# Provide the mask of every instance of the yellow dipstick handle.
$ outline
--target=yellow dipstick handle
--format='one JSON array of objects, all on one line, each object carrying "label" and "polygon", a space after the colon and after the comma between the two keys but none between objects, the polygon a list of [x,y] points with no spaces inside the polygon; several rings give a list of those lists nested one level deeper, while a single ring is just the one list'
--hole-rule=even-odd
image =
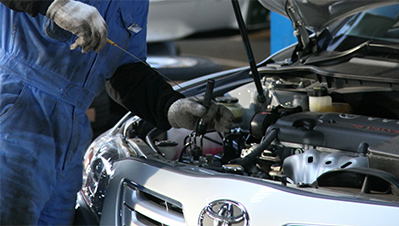
[{"label": "yellow dipstick handle", "polygon": [[107,42],[112,45],[117,47],[116,43],[114,43],[114,42],[107,38]]}]

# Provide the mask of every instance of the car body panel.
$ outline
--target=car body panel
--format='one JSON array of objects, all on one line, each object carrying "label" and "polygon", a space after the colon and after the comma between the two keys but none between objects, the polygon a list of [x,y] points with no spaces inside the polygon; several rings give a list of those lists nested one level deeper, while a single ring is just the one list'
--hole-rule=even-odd
[{"label": "car body panel", "polygon": [[[373,226],[384,225],[388,222],[395,222],[399,213],[399,206],[379,205],[375,203],[355,202],[355,198],[334,196],[328,193],[322,194],[322,192],[305,194],[296,188],[279,188],[278,183],[272,183],[259,180],[247,180],[243,178],[231,176],[194,168],[189,168],[177,170],[165,165],[132,159],[126,159],[115,163],[114,168],[115,173],[110,183],[104,206],[101,225],[120,225],[120,206],[131,201],[121,200],[122,194],[123,181],[128,181],[135,185],[139,190],[143,188],[162,197],[174,200],[182,205],[184,216],[178,219],[186,225],[197,225],[200,214],[203,208],[213,201],[218,200],[232,200],[240,203],[248,210],[251,225],[285,225],[289,224],[300,225],[368,225]],[[141,208],[141,214],[146,214],[159,222],[167,224],[169,219],[164,219],[166,213],[156,219],[153,213],[158,211],[155,206],[147,206],[145,211]],[[125,197],[133,199],[132,208],[140,212],[141,205],[132,197]]]}]

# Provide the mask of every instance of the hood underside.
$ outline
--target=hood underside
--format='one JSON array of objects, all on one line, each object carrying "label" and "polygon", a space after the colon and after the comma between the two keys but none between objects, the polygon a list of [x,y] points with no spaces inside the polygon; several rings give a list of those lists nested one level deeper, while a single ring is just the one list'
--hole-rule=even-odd
[{"label": "hood underside", "polygon": [[333,22],[359,12],[377,7],[394,4],[399,2],[399,0],[374,0],[372,1],[364,0],[296,0],[259,0],[260,3],[266,8],[287,17],[287,9],[296,14],[295,19],[301,18],[301,22],[305,24],[308,29],[317,33],[321,31]]}]

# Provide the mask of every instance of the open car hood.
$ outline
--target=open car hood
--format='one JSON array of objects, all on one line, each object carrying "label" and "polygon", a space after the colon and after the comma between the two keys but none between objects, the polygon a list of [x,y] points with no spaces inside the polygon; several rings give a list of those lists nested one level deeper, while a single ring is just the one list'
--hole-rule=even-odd
[{"label": "open car hood", "polygon": [[[399,2],[398,0],[327,0],[259,0],[260,3],[266,8],[291,19],[296,19],[295,23],[301,22],[310,30],[317,33],[321,31],[330,24],[337,20],[371,8],[393,4]],[[294,13],[296,15],[287,15],[288,8],[290,10],[290,14]]]}]

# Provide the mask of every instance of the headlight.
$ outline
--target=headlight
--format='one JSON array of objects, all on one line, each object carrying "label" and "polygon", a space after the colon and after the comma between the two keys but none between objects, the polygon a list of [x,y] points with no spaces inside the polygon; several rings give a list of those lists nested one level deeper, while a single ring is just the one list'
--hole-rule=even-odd
[{"label": "headlight", "polygon": [[85,154],[84,159],[83,182],[82,192],[83,192],[85,201],[97,214],[101,214],[102,205],[106,190],[108,186],[109,180],[113,173],[112,165],[114,161],[134,155],[134,153],[130,153],[124,142],[123,138],[120,134],[114,135],[107,133],[96,139],[90,146]]}]

